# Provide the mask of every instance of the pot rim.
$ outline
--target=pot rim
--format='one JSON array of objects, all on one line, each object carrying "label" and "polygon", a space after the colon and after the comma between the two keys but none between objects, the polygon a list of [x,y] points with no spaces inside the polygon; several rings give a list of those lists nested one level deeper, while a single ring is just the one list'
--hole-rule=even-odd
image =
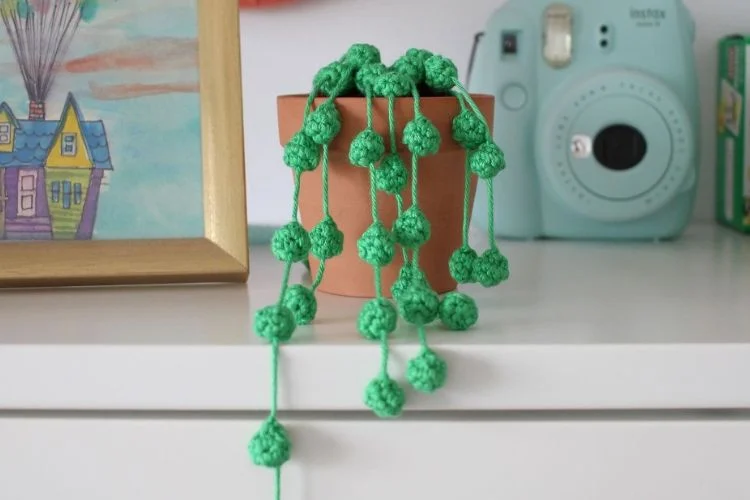
[{"label": "pot rim", "polygon": [[[420,102],[435,102],[448,100],[455,101],[456,95],[448,95],[446,96],[420,96]],[[277,95],[277,100],[285,100],[308,99],[310,94],[308,93],[294,93],[290,94],[283,94]],[[473,100],[495,100],[495,95],[484,93],[469,93]],[[334,101],[343,100],[349,101],[360,100],[366,100],[366,96],[340,96],[333,99]],[[400,101],[414,100],[413,96],[395,97],[395,101]],[[372,101],[387,101],[388,97],[372,97]],[[329,99],[328,96],[320,95],[315,97],[315,101]]]},{"label": "pot rim", "polygon": [[[440,152],[463,151],[462,147],[452,139],[451,130],[453,119],[461,108],[457,97],[453,95],[420,98],[420,112],[430,120],[439,129],[441,137],[447,139],[441,141]],[[342,115],[342,131],[329,145],[329,151],[348,151],[351,142],[366,126],[367,97],[348,96],[333,99]],[[303,112],[310,94],[286,94],[277,96],[277,117],[280,143],[282,147],[302,126]],[[402,129],[405,123],[413,118],[415,111],[414,97],[400,97],[395,99],[395,111],[399,125],[396,132],[399,151],[407,151],[401,139]],[[388,115],[389,101],[388,97],[376,97],[372,100],[373,128],[385,138],[389,133]],[[495,96],[488,94],[470,94],[476,105],[482,111],[491,131],[493,126],[494,116]],[[319,96],[312,100],[315,107],[328,100],[327,96]],[[346,126],[356,122],[356,127]]]}]

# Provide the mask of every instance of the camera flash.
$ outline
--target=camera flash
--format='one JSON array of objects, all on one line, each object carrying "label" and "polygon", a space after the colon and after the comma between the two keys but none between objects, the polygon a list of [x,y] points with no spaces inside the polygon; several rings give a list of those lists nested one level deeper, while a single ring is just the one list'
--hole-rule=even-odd
[{"label": "camera flash", "polygon": [[552,4],[545,9],[544,20],[544,27],[543,54],[546,61],[553,67],[563,67],[569,64],[572,57],[572,9],[566,5],[562,4]]}]

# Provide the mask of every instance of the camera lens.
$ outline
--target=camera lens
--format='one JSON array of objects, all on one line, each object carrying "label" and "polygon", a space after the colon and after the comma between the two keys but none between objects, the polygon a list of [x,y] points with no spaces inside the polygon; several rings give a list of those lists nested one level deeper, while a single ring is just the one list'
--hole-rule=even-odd
[{"label": "camera lens", "polygon": [[593,150],[596,160],[603,166],[611,170],[620,171],[629,169],[640,163],[647,153],[647,143],[641,132],[629,125],[617,124],[605,128],[598,133],[594,141]]},{"label": "camera lens", "polygon": [[600,32],[603,34],[606,34],[608,31],[608,27],[606,25],[602,25],[600,28]]},{"label": "camera lens", "polygon": [[600,42],[600,46],[603,48],[606,48],[608,45],[608,41],[606,39],[602,39]]}]

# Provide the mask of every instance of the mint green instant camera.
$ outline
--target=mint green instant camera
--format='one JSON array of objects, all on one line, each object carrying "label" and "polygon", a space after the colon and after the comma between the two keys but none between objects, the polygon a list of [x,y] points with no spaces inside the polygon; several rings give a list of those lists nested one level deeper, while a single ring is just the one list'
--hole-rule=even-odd
[{"label": "mint green instant camera", "polygon": [[[578,0],[565,4],[534,0],[510,0],[492,15],[484,32],[477,36],[469,70],[468,87],[471,92],[495,95],[494,138],[505,153],[507,168],[494,179],[496,236],[509,238],[630,239],[666,239],[678,237],[691,219],[697,187],[698,171],[699,98],[693,47],[696,25],[681,0],[633,0],[629,2]],[[487,230],[487,193],[481,186],[476,195],[473,224]]]}]

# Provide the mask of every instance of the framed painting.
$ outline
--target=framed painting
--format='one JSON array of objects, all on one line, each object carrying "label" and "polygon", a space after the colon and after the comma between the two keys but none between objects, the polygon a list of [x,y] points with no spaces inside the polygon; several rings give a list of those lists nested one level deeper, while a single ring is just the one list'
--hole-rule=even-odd
[{"label": "framed painting", "polygon": [[0,273],[0,287],[138,284],[247,281],[249,267],[244,162],[238,0],[0,0]]}]

